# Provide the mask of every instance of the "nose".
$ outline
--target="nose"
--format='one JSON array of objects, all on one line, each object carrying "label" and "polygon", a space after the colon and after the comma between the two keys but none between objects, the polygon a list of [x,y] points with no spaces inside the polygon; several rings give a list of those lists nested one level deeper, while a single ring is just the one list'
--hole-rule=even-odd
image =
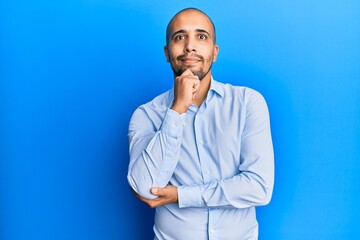
[{"label": "nose", "polygon": [[196,46],[195,41],[191,38],[189,37],[186,42],[184,48],[184,52],[187,53],[192,52],[196,52]]}]

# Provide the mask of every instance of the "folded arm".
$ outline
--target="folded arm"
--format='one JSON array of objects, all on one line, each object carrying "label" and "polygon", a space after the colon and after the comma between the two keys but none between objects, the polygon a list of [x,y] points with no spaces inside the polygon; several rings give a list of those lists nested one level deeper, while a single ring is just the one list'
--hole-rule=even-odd
[{"label": "folded arm", "polygon": [[249,98],[246,107],[246,113],[245,124],[241,139],[241,149],[240,162],[238,174],[227,179],[215,180],[205,184],[198,184],[190,186],[179,186],[178,191],[179,207],[225,207],[244,208],[268,204],[272,195],[274,180],[274,158],[270,127],[270,122],[268,110],[265,100],[260,94],[254,91],[249,94]]}]

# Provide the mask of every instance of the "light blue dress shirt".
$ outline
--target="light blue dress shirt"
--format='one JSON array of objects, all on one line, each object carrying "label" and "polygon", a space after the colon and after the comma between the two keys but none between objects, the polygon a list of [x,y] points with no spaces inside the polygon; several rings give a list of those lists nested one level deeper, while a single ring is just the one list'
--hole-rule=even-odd
[{"label": "light blue dress shirt", "polygon": [[274,160],[268,109],[265,101],[261,94],[249,88],[220,83],[212,79],[207,97],[199,108],[194,105],[190,106],[186,113],[180,114],[170,109],[174,96],[173,90],[163,93],[151,101],[137,108],[132,117],[129,125],[130,159],[128,174],[128,182],[137,193],[146,198],[152,199],[157,197],[150,193],[150,189],[155,186],[162,187],[170,184],[178,187],[178,204],[170,204],[156,208],[154,231],[157,239],[170,239],[189,240],[221,239],[234,240],[257,239],[258,233],[258,224],[256,218],[255,206],[265,205],[270,201],[272,193],[274,180]]}]

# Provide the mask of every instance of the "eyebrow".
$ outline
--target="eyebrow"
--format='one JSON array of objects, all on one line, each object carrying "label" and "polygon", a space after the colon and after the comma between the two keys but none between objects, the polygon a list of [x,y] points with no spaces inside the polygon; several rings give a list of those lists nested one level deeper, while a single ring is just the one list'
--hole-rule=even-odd
[{"label": "eyebrow", "polygon": [[[175,32],[172,34],[172,38],[174,38],[174,36],[180,33],[184,33],[188,32],[183,29],[182,29],[180,30],[179,30]],[[196,29],[195,31],[198,33],[205,33],[210,36],[211,36],[206,30],[202,29]]]},{"label": "eyebrow", "polygon": [[180,33],[186,33],[186,31],[182,29],[180,30],[179,30],[175,32],[172,34],[172,38],[174,38],[174,36]]},{"label": "eyebrow", "polygon": [[203,29],[196,29],[196,32],[206,33],[207,35],[211,36],[210,33]]}]

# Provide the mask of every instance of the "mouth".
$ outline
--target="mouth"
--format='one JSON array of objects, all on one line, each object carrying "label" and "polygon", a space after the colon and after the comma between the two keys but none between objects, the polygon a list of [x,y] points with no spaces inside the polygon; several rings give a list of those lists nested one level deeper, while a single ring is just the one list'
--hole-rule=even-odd
[{"label": "mouth", "polygon": [[197,58],[184,58],[180,60],[182,61],[180,62],[182,62],[186,65],[193,65],[199,63],[201,60]]},{"label": "mouth", "polygon": [[184,55],[186,54],[179,56],[178,55],[177,60],[178,60],[184,64],[185,65],[195,65],[202,61],[203,61],[203,57],[199,55],[193,55],[195,54],[189,55]]}]

